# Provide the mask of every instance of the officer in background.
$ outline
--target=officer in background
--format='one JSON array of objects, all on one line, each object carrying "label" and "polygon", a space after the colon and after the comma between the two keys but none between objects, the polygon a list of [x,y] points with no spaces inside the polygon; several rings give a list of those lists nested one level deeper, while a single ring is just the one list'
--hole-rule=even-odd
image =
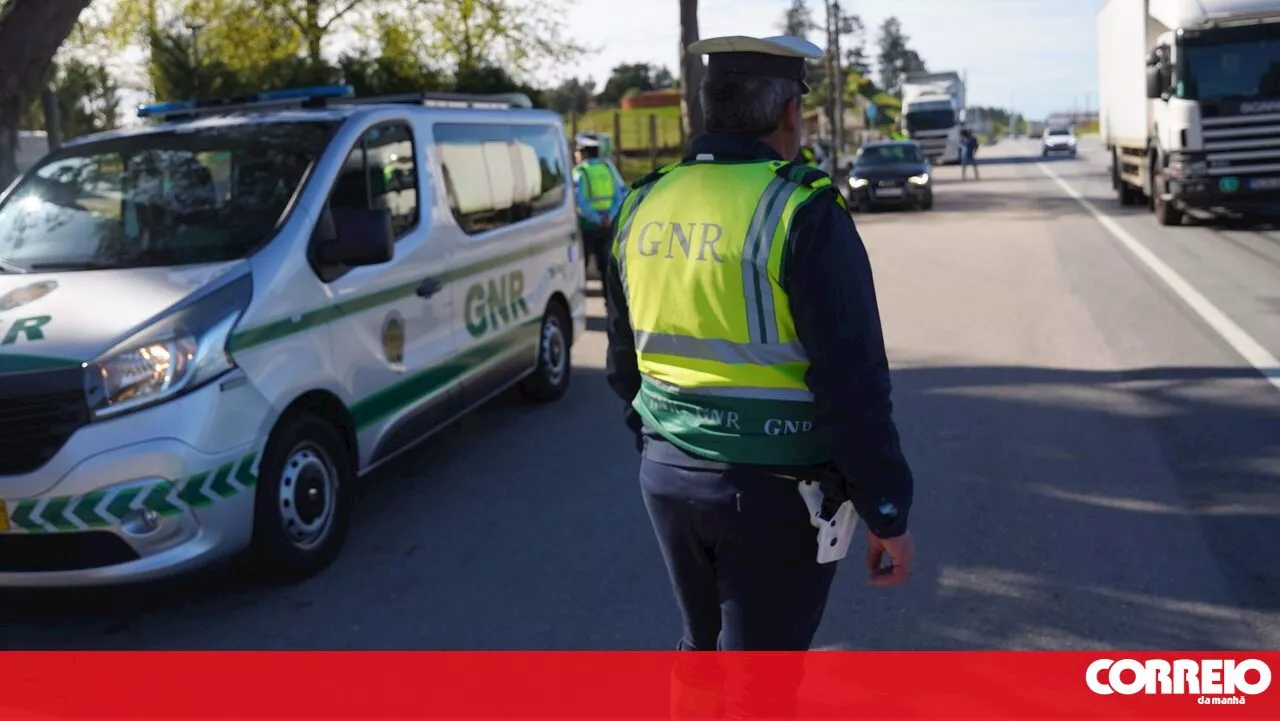
[{"label": "officer in background", "polygon": [[820,49],[802,39],[729,37],[700,41],[688,49],[709,56],[707,77],[701,90],[707,134],[694,140],[690,156],[636,181],[619,215],[607,280],[608,383],[626,403],[626,420],[642,453],[641,488],[684,620],[682,650],[807,650],[823,617],[836,563],[818,563],[817,532],[800,491],[803,481],[823,479],[828,501],[849,500],[869,530],[866,568],[871,584],[892,587],[907,580],[914,552],[908,525],[914,483],[891,416],[890,379],[869,259],[841,198],[826,173],[794,163],[800,142],[806,59],[820,57]]},{"label": "officer in background", "polygon": [[810,144],[801,145],[799,158],[797,162],[802,165],[805,165],[816,168],[820,168],[820,160],[816,151]]},{"label": "officer in background", "polygon": [[596,136],[584,133],[577,136],[575,146],[575,166],[571,172],[576,191],[579,216],[579,225],[585,240],[585,268],[590,269],[591,256],[595,257],[598,270],[603,281],[607,266],[612,234],[612,224],[627,193],[627,187],[615,165],[609,159],[600,157],[600,142]]}]

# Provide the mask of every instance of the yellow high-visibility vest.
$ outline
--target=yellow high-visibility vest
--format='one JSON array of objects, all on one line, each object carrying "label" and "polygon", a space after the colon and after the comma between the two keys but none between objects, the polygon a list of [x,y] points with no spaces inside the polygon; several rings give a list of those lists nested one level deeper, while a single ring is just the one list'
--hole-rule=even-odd
[{"label": "yellow high-visibility vest", "polygon": [[635,182],[620,212],[613,247],[628,305],[643,386],[632,405],[654,430],[692,455],[725,462],[779,466],[806,466],[829,461],[828,447],[814,426],[813,399],[804,379],[810,361],[798,340],[783,280],[792,221],[798,210],[813,200],[844,202],[825,173],[802,165],[777,161],[739,162],[698,161],[669,165]]},{"label": "yellow high-visibility vest", "polygon": [[580,173],[585,181],[588,201],[595,210],[602,212],[610,210],[613,206],[617,193],[617,187],[615,178],[612,168],[604,162],[584,162],[575,167],[575,172]]}]

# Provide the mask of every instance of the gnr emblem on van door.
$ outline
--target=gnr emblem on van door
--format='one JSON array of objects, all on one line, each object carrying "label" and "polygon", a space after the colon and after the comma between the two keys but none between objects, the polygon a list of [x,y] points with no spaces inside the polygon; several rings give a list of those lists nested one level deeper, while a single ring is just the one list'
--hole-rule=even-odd
[{"label": "gnr emblem on van door", "polygon": [[58,287],[57,282],[51,280],[34,283],[11,291],[0,297],[0,312],[7,311],[38,300],[49,294]]},{"label": "gnr emblem on van door", "polygon": [[405,342],[405,322],[399,312],[391,311],[387,316],[384,322],[382,332],[382,343],[386,360],[394,366],[402,366],[404,360]]}]

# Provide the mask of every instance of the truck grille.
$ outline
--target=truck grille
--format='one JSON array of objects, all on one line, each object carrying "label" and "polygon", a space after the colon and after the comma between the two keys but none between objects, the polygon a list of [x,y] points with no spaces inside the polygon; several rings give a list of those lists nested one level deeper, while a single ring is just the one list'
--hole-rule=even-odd
[{"label": "truck grille", "polygon": [[82,370],[76,366],[66,369],[0,375],[0,475],[19,475],[38,470],[58,452],[74,432],[88,421],[89,416],[82,386]]},{"label": "truck grille", "polygon": [[1280,172],[1280,114],[1214,116],[1216,109],[1205,105],[1203,121],[1204,148],[1209,174],[1215,176],[1257,173]]}]

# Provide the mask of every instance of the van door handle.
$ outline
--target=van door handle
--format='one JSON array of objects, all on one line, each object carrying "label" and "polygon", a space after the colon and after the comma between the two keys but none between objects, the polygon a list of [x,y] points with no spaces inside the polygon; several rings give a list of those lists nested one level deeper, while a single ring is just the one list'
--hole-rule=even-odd
[{"label": "van door handle", "polygon": [[442,284],[440,280],[435,278],[428,278],[421,283],[416,290],[416,294],[421,298],[428,299],[437,294],[442,288]]}]

